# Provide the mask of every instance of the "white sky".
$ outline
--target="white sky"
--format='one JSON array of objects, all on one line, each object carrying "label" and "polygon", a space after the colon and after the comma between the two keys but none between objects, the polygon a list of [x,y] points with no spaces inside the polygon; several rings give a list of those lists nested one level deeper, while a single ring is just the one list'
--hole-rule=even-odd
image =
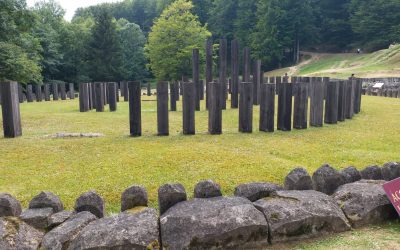
[{"label": "white sky", "polygon": [[[101,3],[110,2],[117,2],[121,0],[57,0],[55,1],[59,2],[62,7],[62,8],[66,10],[66,15],[63,17],[67,20],[70,21],[74,15],[76,9],[82,7],[86,7],[94,5]],[[40,0],[28,0],[26,1],[29,7],[33,7],[35,3],[39,1]]]}]

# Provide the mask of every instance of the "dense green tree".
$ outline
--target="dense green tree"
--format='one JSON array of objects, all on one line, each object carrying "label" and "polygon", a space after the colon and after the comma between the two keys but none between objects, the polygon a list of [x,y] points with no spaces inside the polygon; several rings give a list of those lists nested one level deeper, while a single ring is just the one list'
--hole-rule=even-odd
[{"label": "dense green tree", "polygon": [[214,0],[213,6],[210,10],[208,24],[211,31],[214,37],[219,38],[223,37],[229,39],[227,40],[232,40],[234,37],[234,20],[236,20],[237,12],[238,0]]},{"label": "dense green tree", "polygon": [[40,46],[39,41],[31,35],[31,32],[35,23],[34,15],[27,9],[25,0],[1,0],[0,5],[0,80],[5,80],[5,79],[17,81],[23,83],[35,82],[38,83],[42,81],[41,70],[39,65],[40,55],[39,56]]},{"label": "dense green tree", "polygon": [[257,8],[257,4],[260,0],[238,0],[238,6],[236,16],[234,23],[234,36],[241,44],[249,46],[251,42],[251,38],[250,34],[254,31],[255,26],[257,22],[256,15]]},{"label": "dense green tree", "polygon": [[123,74],[122,61],[122,49],[121,44],[117,30],[117,25],[115,20],[107,9],[103,9],[97,13],[94,20],[94,25],[91,32],[91,38],[88,47],[88,53],[89,75],[92,80],[97,81],[119,81]]},{"label": "dense green tree", "polygon": [[204,44],[207,38],[211,35],[206,28],[201,25],[197,17],[191,13],[193,6],[192,2],[184,0],[177,0],[164,10],[160,17],[156,20],[149,35],[149,40],[146,46],[146,52],[150,61],[149,65],[158,80],[177,80],[183,75],[191,75],[191,64],[190,62],[193,48],[200,48],[201,58],[204,58]]}]

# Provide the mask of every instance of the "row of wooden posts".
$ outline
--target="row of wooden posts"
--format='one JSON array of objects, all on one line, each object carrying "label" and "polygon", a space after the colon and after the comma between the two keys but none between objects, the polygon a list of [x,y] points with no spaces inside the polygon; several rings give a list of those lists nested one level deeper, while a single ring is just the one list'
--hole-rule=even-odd
[{"label": "row of wooden posts", "polygon": [[400,87],[398,88],[377,89],[375,90],[372,88],[363,89],[363,94],[371,96],[378,96],[394,98],[400,98]]}]

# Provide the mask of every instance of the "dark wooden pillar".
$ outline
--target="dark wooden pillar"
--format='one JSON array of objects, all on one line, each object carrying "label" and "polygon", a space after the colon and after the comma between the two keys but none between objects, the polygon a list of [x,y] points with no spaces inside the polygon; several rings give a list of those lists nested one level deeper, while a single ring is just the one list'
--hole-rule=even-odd
[{"label": "dark wooden pillar", "polygon": [[9,138],[14,138],[22,135],[21,119],[20,112],[18,90],[18,83],[9,81],[7,82],[0,82],[0,91],[2,103],[2,115],[3,125],[4,137]]},{"label": "dark wooden pillar", "polygon": [[125,91],[125,95],[129,95],[129,103],[130,131],[130,135],[133,137],[138,137],[142,135],[141,118],[141,83],[137,81],[136,81],[127,82],[128,91]]},{"label": "dark wooden pillar", "polygon": [[209,84],[209,88],[210,94],[209,92],[210,99],[208,113],[209,111],[208,122],[208,129],[209,133],[213,135],[217,135],[222,134],[222,105],[220,95],[221,97],[221,92],[223,92],[223,84],[218,82],[213,82]]},{"label": "dark wooden pillar", "polygon": [[219,57],[219,82],[223,84],[223,89],[221,95],[221,99],[222,109],[225,110],[226,108],[227,90],[227,41],[226,39],[222,39],[220,40]]},{"label": "dark wooden pillar", "polygon": [[263,83],[261,84],[260,93],[260,120],[259,129],[260,131],[269,132],[274,132],[275,106],[275,84],[269,84]]},{"label": "dark wooden pillar", "polygon": [[238,108],[239,98],[239,45],[237,40],[233,40],[231,44],[231,73],[232,85],[231,104],[231,108],[235,109]]},{"label": "dark wooden pillar", "polygon": [[200,95],[200,100],[204,100],[204,80],[200,80],[200,87],[199,85],[200,93],[199,91]]},{"label": "dark wooden pillar", "polygon": [[152,96],[151,88],[151,84],[149,81],[146,86],[147,88],[147,96]]},{"label": "dark wooden pillar", "polygon": [[61,100],[66,100],[66,87],[65,83],[60,83],[59,88],[60,86],[60,94]]},{"label": "dark wooden pillar", "polygon": [[24,101],[24,96],[22,84],[18,83],[18,89],[19,103],[23,103]]},{"label": "dark wooden pillar", "polygon": [[75,93],[74,84],[73,83],[69,83],[69,87],[70,99],[75,99]]},{"label": "dark wooden pillar", "polygon": [[325,85],[327,86],[327,93],[325,107],[325,123],[328,124],[337,124],[338,116],[338,98],[339,86],[338,82],[329,82]]},{"label": "dark wooden pillar", "polygon": [[241,85],[242,83],[241,91],[239,99],[239,132],[246,133],[252,133],[253,115],[253,83],[251,82],[242,82]]},{"label": "dark wooden pillar", "polygon": [[130,93],[129,88],[128,84],[129,86],[129,82],[124,82],[123,86],[124,90],[123,93],[124,91],[124,102],[128,102],[129,100],[129,95]]},{"label": "dark wooden pillar", "polygon": [[55,101],[59,100],[59,93],[58,84],[54,83],[52,85],[53,96],[53,100]]},{"label": "dark wooden pillar", "polygon": [[168,82],[158,82],[157,85],[157,115],[158,135],[161,136],[168,136],[169,134],[169,120],[168,99]]},{"label": "dark wooden pillar", "polygon": [[195,109],[196,111],[200,111],[200,91],[201,93],[200,84],[200,74],[199,69],[200,71],[199,53],[199,49],[193,49],[192,52],[192,75],[193,81],[195,88]]},{"label": "dark wooden pillar", "polygon": [[308,125],[308,83],[306,82],[300,82],[294,83],[296,86],[294,89],[294,102],[293,121],[293,127],[296,129],[307,129]]},{"label": "dark wooden pillar", "polygon": [[354,114],[354,106],[355,88],[355,81],[351,80],[347,80],[349,81],[346,81],[346,111],[345,116],[346,114],[346,119],[352,119]]},{"label": "dark wooden pillar", "polygon": [[96,95],[94,83],[89,83],[88,86],[89,91],[90,109],[91,110],[95,109],[96,103]]},{"label": "dark wooden pillar", "polygon": [[100,82],[96,82],[95,85],[96,103],[96,111],[99,112],[104,112],[104,107],[105,103],[104,98],[104,84]]},{"label": "dark wooden pillar", "polygon": [[183,99],[182,104],[183,118],[183,134],[186,135],[194,135],[195,133],[195,87],[193,82],[184,82],[183,85]]},{"label": "dark wooden pillar", "polygon": [[120,83],[120,87],[121,97],[124,97],[125,93],[125,86],[123,86],[127,83],[125,81],[121,81]]},{"label": "dark wooden pillar", "polygon": [[107,83],[105,82],[101,83],[103,84],[103,88],[104,90],[103,95],[104,105],[110,104],[109,103],[109,96],[108,92]]},{"label": "dark wooden pillar", "polygon": [[48,84],[44,84],[44,97],[45,101],[50,101],[50,85]]},{"label": "dark wooden pillar", "polygon": [[42,102],[43,97],[42,94],[42,90],[41,85],[35,85],[35,89],[36,101],[38,102]]},{"label": "dark wooden pillar", "polygon": [[117,83],[113,82],[109,82],[107,88],[108,86],[109,103],[109,108],[111,112],[115,112],[117,109]]},{"label": "dark wooden pillar", "polygon": [[176,99],[177,92],[176,90],[177,86],[176,82],[170,82],[170,110],[173,111],[177,111],[176,101],[177,97]]},{"label": "dark wooden pillar", "polygon": [[361,109],[361,105],[362,91],[362,80],[360,79],[356,79],[356,96],[355,100],[356,100],[354,109],[354,113],[356,114],[360,113]]},{"label": "dark wooden pillar", "polygon": [[345,121],[346,100],[346,82],[344,81],[339,81],[338,104],[338,121],[342,121],[341,122]]},{"label": "dark wooden pillar", "polygon": [[259,105],[260,103],[260,96],[261,74],[261,60],[257,60],[254,62],[253,79],[253,105]]},{"label": "dark wooden pillar", "polygon": [[323,122],[324,102],[324,85],[321,78],[314,78],[311,83],[310,106],[310,126],[316,127],[320,127],[323,126]]},{"label": "dark wooden pillar", "polygon": [[33,92],[32,85],[27,85],[26,89],[27,95],[26,93],[27,98],[27,102],[33,102]]},{"label": "dark wooden pillar", "polygon": [[278,120],[277,122],[278,126],[278,130],[287,131],[291,131],[292,111],[292,86],[294,86],[290,83],[277,83],[281,81],[279,76],[279,78],[275,78],[277,82],[276,85],[278,89]]},{"label": "dark wooden pillar", "polygon": [[206,73],[205,71],[206,79],[206,83],[205,81],[206,87],[206,106],[208,109],[209,103],[209,89],[208,84],[212,82],[213,80],[212,67],[213,69],[213,43],[212,39],[208,39],[206,43]]},{"label": "dark wooden pillar", "polygon": [[83,83],[79,84],[79,98],[80,108],[80,112],[86,112],[90,110],[90,108],[89,101],[90,103],[89,94],[89,83]]}]

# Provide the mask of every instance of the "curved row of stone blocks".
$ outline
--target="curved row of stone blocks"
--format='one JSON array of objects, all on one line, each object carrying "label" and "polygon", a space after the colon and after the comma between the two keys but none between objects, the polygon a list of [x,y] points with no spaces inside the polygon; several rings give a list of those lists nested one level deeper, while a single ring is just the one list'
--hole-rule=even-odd
[{"label": "curved row of stone blocks", "polygon": [[185,189],[181,184],[167,184],[160,187],[158,192],[159,206],[159,215],[155,209],[147,207],[148,199],[146,190],[140,186],[131,186],[121,194],[121,213],[105,217],[105,201],[93,190],[81,195],[76,201],[74,211],[65,211],[61,200],[51,192],[41,192],[30,201],[29,208],[23,211],[18,200],[8,194],[0,194],[0,249],[164,249],[216,249],[239,248],[245,249],[264,248],[270,244],[307,238],[345,231],[366,225],[380,223],[397,217],[396,213],[386,196],[382,186],[385,181],[400,177],[400,163],[390,162],[381,167],[371,165],[360,171],[351,166],[339,172],[328,165],[323,165],[311,177],[304,168],[296,168],[286,176],[284,187],[270,183],[250,183],[237,186],[233,197],[224,197],[218,184],[209,180],[198,183],[194,190],[194,199],[188,201]]}]

